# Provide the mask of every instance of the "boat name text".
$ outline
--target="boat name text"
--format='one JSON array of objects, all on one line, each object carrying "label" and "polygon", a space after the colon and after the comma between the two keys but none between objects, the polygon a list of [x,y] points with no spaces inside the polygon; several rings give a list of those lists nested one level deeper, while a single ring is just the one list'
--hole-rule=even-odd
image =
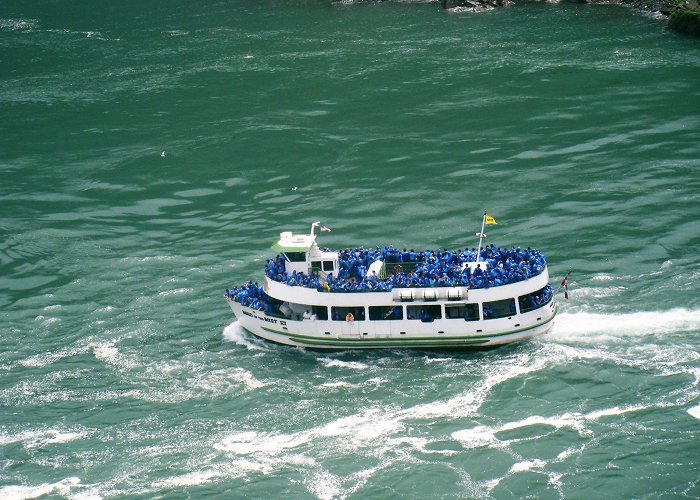
[{"label": "boat name text", "polygon": [[250,317],[263,321],[274,324],[279,324],[283,326],[286,326],[286,321],[279,320],[274,318],[264,317],[259,316],[244,310],[243,309],[243,314]]}]

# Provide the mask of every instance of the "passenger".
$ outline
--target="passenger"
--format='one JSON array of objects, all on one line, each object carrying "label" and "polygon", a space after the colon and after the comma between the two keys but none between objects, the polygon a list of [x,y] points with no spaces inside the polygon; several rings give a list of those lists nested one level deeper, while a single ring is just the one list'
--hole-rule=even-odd
[{"label": "passenger", "polygon": [[[418,286],[425,287],[459,285],[477,288],[485,288],[519,282],[542,273],[546,264],[546,259],[539,251],[529,248],[512,247],[508,249],[500,249],[494,244],[487,244],[482,250],[482,257],[488,262],[488,266],[461,270],[463,262],[474,262],[477,256],[475,248],[452,252],[446,249],[436,251],[426,250],[419,252],[396,249],[392,246],[367,250],[362,247],[338,251],[339,264],[336,278],[329,275],[327,285],[321,283],[318,277],[297,272],[285,273],[285,260],[282,254],[268,261],[264,273],[273,280],[293,286],[301,286],[322,291],[340,292],[373,291],[388,291],[397,286]],[[395,273],[384,280],[366,276],[364,270],[378,258],[384,258],[386,265]],[[228,296],[232,300],[240,300],[239,290],[250,300],[264,297],[262,286],[250,282],[241,288],[230,290]],[[394,265],[401,266],[402,262],[416,262],[413,272],[405,272],[399,267],[392,269]]]},{"label": "passenger", "polygon": [[432,314],[425,310],[426,309],[421,309],[419,316],[419,319],[423,322],[432,322],[434,318],[433,318]]}]

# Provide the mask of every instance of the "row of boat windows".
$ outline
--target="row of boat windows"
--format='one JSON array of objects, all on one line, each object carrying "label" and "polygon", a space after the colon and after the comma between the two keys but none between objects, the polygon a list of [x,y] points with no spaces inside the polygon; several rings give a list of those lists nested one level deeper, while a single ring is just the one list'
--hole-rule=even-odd
[{"label": "row of boat windows", "polygon": [[[541,307],[547,304],[551,299],[553,290],[549,284],[536,292],[518,297],[516,310],[516,299],[512,298],[481,303],[427,304],[413,305],[363,306],[330,306],[330,319],[334,321],[363,321],[367,319],[374,321],[401,320],[405,319],[431,322],[437,319],[459,319],[467,321],[479,321],[482,317],[486,320],[513,316],[519,312],[524,313]],[[329,320],[328,308],[324,306],[310,306],[303,317],[324,320]]]}]

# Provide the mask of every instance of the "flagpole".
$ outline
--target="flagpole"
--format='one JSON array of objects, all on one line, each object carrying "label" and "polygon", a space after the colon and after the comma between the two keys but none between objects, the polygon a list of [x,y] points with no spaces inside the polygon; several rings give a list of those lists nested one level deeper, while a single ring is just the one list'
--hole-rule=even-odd
[{"label": "flagpole", "polygon": [[484,232],[486,217],[486,211],[485,209],[484,214],[482,221],[482,225],[481,230],[479,234],[480,240],[479,238],[479,243],[477,253],[476,262],[480,262],[480,249],[481,251],[483,237],[485,236]]},{"label": "flagpole", "polygon": [[572,270],[569,270],[565,277],[562,281],[559,286],[554,293],[553,296],[556,296],[564,285],[567,284],[569,275],[571,274]]},{"label": "flagpole", "polygon": [[310,236],[314,236],[314,231],[315,227],[319,226],[320,225],[320,221],[316,221],[311,224],[311,227]]}]

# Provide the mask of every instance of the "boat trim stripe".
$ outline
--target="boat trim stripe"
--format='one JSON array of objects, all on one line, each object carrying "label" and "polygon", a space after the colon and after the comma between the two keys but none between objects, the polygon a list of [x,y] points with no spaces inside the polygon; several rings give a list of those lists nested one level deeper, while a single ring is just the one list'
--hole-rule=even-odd
[{"label": "boat trim stripe", "polygon": [[553,314],[550,318],[542,322],[523,328],[485,335],[451,337],[443,339],[437,339],[433,337],[423,337],[394,339],[380,338],[337,338],[327,339],[300,334],[286,332],[263,326],[260,327],[268,332],[287,337],[296,342],[311,345],[365,345],[388,346],[423,346],[432,345],[437,346],[460,345],[480,345],[487,344],[492,338],[510,335],[540,327],[552,321],[557,314]]}]

